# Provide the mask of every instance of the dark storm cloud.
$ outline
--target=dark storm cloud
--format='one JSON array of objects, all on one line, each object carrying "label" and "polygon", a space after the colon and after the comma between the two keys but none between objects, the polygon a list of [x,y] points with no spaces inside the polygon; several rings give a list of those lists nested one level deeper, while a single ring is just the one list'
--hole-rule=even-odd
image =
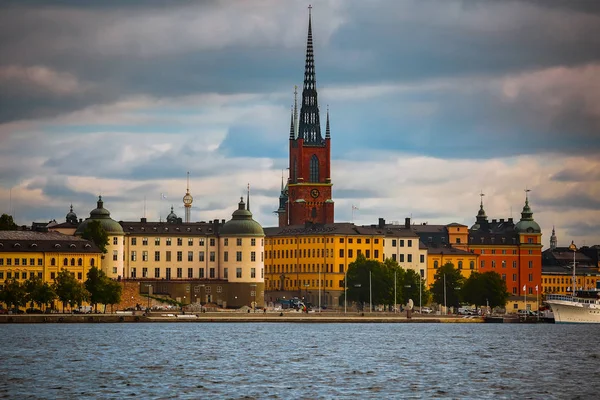
[{"label": "dark storm cloud", "polygon": [[583,188],[573,189],[568,190],[568,193],[561,196],[556,196],[536,199],[536,204],[542,206],[551,207],[558,210],[592,210],[596,211],[600,210],[600,199],[594,197],[590,194],[585,192]]},{"label": "dark storm cloud", "polygon": [[[168,36],[172,26],[187,22],[178,20],[181,10],[189,10],[189,14],[214,13],[218,2],[168,2],[144,2],[143,6],[120,2],[77,2],[65,1],[53,6],[40,7],[36,2],[10,3],[0,16],[0,51],[3,55],[0,65],[43,65],[58,71],[71,73],[83,82],[92,82],[98,87],[87,95],[79,93],[59,98],[48,93],[35,95],[25,92],[7,99],[0,96],[0,121],[56,114],[95,103],[109,101],[132,94],[149,94],[159,96],[174,96],[202,92],[267,91],[290,84],[290,79],[302,78],[298,71],[302,63],[302,42],[294,49],[283,48],[281,44],[261,44],[260,34],[252,48],[229,43],[222,48],[210,50],[183,46],[173,37],[172,52],[153,52],[154,43],[136,43],[125,53],[106,44],[107,29],[123,27],[130,18],[133,22],[130,29],[139,36],[145,17],[150,25],[157,19]],[[560,22],[556,11],[536,2],[474,2],[478,7],[463,7],[453,21],[443,15],[460,2],[424,2],[344,2],[342,12],[347,21],[333,34],[328,45],[315,34],[317,58],[317,79],[329,85],[403,80],[410,81],[435,77],[477,74],[495,74],[554,65],[574,65],[600,59],[600,24],[594,24],[585,13],[580,21],[576,15],[568,22]],[[513,15],[519,23],[514,26],[500,20],[507,15]],[[318,34],[319,13],[315,12],[315,30]],[[556,35],[567,26],[570,30],[569,35]],[[497,10],[497,21],[486,21]],[[265,12],[248,8],[236,12]],[[231,23],[237,23],[235,14],[231,11]],[[351,54],[357,54],[357,62],[352,62]],[[402,13],[411,12],[410,19]],[[198,43],[207,40],[199,36]],[[497,29],[487,29],[490,24]]]},{"label": "dark storm cloud", "polygon": [[590,169],[583,169],[567,168],[563,169],[552,176],[550,180],[561,182],[595,182],[600,180],[600,171],[592,166]]}]

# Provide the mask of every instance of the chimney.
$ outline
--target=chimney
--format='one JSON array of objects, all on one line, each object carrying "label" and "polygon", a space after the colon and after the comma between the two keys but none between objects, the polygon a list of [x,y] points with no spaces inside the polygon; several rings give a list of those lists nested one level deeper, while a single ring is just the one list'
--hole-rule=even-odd
[{"label": "chimney", "polygon": [[224,226],[225,223],[225,219],[222,219],[221,222]]},{"label": "chimney", "polygon": [[408,217],[406,218],[405,219],[405,228],[408,229],[410,228],[411,220],[412,219]]},{"label": "chimney", "polygon": [[497,220],[496,219],[492,219],[492,222],[493,224],[497,222]]},{"label": "chimney", "polygon": [[141,223],[146,223],[147,222],[147,218],[143,217],[142,219],[141,217]]},{"label": "chimney", "polygon": [[383,218],[379,218],[378,221],[378,227],[380,228],[384,228],[385,224],[385,219]]},{"label": "chimney", "polygon": [[504,218],[502,218],[498,221],[501,223],[504,223],[505,222]]},{"label": "chimney", "polygon": [[513,218],[511,217],[512,218],[508,218],[508,222],[511,223],[513,223]]}]

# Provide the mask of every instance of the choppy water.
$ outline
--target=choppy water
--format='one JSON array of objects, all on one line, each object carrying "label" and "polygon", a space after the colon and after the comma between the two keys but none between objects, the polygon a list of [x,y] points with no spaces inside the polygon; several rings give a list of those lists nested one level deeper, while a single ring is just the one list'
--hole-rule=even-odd
[{"label": "choppy water", "polygon": [[141,324],[53,324],[0,326],[2,341],[0,349],[0,397],[19,399],[133,398],[152,399],[241,398],[302,399],[323,398],[484,398],[535,399],[598,398],[600,386],[600,326],[538,324],[534,325],[504,324],[322,324],[250,323],[193,323]]}]

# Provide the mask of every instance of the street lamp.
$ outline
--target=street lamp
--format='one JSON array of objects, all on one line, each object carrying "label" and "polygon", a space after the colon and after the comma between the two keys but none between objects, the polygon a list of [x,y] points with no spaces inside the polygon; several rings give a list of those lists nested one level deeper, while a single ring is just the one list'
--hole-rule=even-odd
[{"label": "street lamp", "polygon": [[[360,284],[355,284],[354,287],[357,288],[361,288],[362,285]],[[359,296],[359,299],[362,300],[362,290],[361,292],[361,296]],[[361,308],[363,305],[364,304],[361,304]],[[363,309],[364,311],[364,306]],[[361,303],[363,303],[362,301]]]},{"label": "street lamp", "polygon": [[254,314],[256,311],[256,290],[257,286],[256,284],[252,284],[249,286],[254,288],[253,292],[252,290],[253,298],[253,304],[252,302],[253,310]]},{"label": "street lamp", "polygon": [[147,311],[151,310],[150,309],[150,294],[152,286],[151,284],[147,284],[146,287],[148,288],[148,292],[147,296],[148,300],[148,304]]}]

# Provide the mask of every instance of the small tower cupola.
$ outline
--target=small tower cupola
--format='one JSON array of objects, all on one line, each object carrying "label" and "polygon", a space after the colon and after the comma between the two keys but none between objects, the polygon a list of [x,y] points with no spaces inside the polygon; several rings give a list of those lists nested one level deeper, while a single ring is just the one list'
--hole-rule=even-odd
[{"label": "small tower cupola", "polygon": [[557,245],[557,238],[555,232],[555,228],[553,225],[552,233],[550,239],[550,249],[552,250],[556,249]]},{"label": "small tower cupola", "polygon": [[529,205],[528,198],[528,194],[531,190],[526,188],[526,199],[525,204],[521,213],[521,218],[519,222],[515,226],[515,231],[522,233],[541,233],[541,229],[533,217],[533,213]]},{"label": "small tower cupola", "polygon": [[166,218],[167,222],[170,223],[176,223],[181,222],[177,215],[174,212],[174,208],[175,207],[171,206],[171,211]]},{"label": "small tower cupola", "polygon": [[477,215],[476,219],[476,223],[470,228],[473,230],[477,230],[486,227],[488,223],[487,218],[483,205],[483,198],[486,194],[480,193],[481,200],[480,201],[480,208]]},{"label": "small tower cupola", "polygon": [[75,214],[73,210],[73,206],[71,203],[69,212],[66,216],[66,222],[72,224],[76,224],[78,223],[78,219],[76,214]]}]

